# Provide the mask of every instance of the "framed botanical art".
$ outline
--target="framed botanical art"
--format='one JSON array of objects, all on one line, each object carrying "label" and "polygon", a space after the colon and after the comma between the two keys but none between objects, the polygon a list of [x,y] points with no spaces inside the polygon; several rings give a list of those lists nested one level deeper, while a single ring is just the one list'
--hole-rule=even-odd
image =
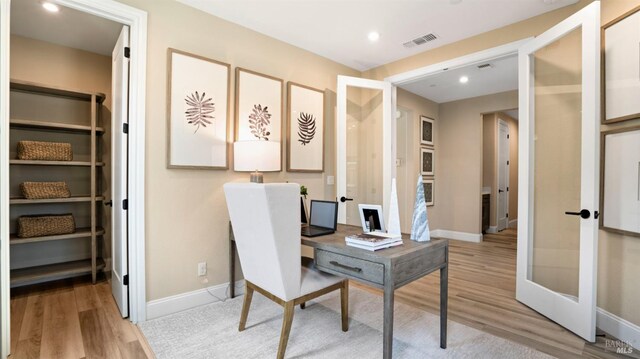
[{"label": "framed botanical art", "polygon": [[325,99],[323,91],[288,81],[287,87],[288,99],[287,113],[288,117],[287,132],[287,172],[323,172],[324,168],[324,113]]},{"label": "framed botanical art", "polygon": [[602,40],[603,56],[602,60],[603,74],[602,88],[603,97],[602,119],[603,123],[610,123],[640,118],[640,69],[640,52],[637,47],[640,42],[640,6],[639,6],[602,27]]},{"label": "framed botanical art", "polygon": [[420,139],[420,143],[423,145],[434,146],[434,120],[428,117],[424,116],[420,116],[421,122]]},{"label": "framed botanical art", "polygon": [[421,163],[421,174],[424,176],[433,176],[435,173],[435,163],[434,165],[435,150],[427,148],[421,148],[420,165]]},{"label": "framed botanical art", "polygon": [[229,111],[230,65],[200,56],[169,48],[168,53],[167,113],[168,119],[168,143],[167,164],[168,168],[228,169],[229,129]]},{"label": "framed botanical art", "polygon": [[[283,123],[282,119],[283,97],[283,80],[271,76],[240,68],[236,68],[235,126],[235,141],[269,141],[281,143],[283,139],[282,133]],[[282,170],[281,160],[282,154],[282,146],[280,146],[280,156],[277,160],[279,167],[278,171]]]},{"label": "framed botanical art", "polygon": [[640,126],[602,132],[601,149],[602,162],[601,167],[601,209],[600,224],[603,229],[619,233],[636,236],[640,236]]},{"label": "framed botanical art", "polygon": [[423,179],[423,184],[425,197],[425,201],[427,206],[434,206],[435,198],[434,194],[435,186],[435,180],[433,179],[425,179],[424,181]]}]

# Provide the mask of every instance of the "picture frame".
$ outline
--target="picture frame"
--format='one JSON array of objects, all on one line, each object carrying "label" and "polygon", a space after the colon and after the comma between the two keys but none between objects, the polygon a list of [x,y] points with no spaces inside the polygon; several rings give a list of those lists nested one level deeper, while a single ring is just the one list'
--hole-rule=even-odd
[{"label": "picture frame", "polygon": [[435,150],[431,148],[420,148],[420,154],[421,174],[424,176],[435,176]]},{"label": "picture frame", "polygon": [[435,200],[435,179],[424,179],[423,182],[424,192],[425,196],[425,200],[427,207],[432,206],[434,206]]},{"label": "picture frame", "polygon": [[[358,210],[360,217],[362,229],[364,233],[375,232],[381,232],[386,233],[383,213],[381,205],[365,204],[358,204]],[[371,230],[369,220],[370,218],[373,219],[373,226],[376,227]]]},{"label": "picture frame", "polygon": [[434,146],[434,119],[420,115],[421,122],[420,129],[420,141],[421,145]]},{"label": "picture frame", "polygon": [[606,24],[601,28],[602,64],[602,120],[602,124],[613,123],[640,118],[640,94],[640,54],[637,47],[640,42],[640,31],[636,30],[640,27],[640,5]]},{"label": "picture frame", "polygon": [[[281,144],[283,140],[283,101],[284,81],[278,78],[243,68],[236,68],[235,114],[234,131],[235,141],[276,141]],[[265,172],[277,172],[282,171],[282,144],[278,160],[279,169],[275,171],[262,171]]]},{"label": "picture frame", "polygon": [[167,168],[178,169],[202,169],[225,170],[229,168],[230,146],[230,65],[222,62],[172,48],[168,48],[167,53]]},{"label": "picture frame", "polygon": [[319,173],[324,172],[324,150],[325,118],[324,109],[326,104],[324,91],[289,81],[287,87],[287,172],[294,172]]},{"label": "picture frame", "polygon": [[599,224],[601,229],[625,235],[640,237],[640,125],[630,127],[601,132],[601,157],[600,180],[600,214]]}]

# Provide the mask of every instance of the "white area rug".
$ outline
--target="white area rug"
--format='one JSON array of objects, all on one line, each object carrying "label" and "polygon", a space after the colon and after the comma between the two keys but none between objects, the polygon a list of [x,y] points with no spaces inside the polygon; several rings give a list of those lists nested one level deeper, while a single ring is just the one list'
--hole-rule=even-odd
[{"label": "white area rug", "polygon": [[[158,358],[275,358],[277,350],[282,322],[283,308],[255,292],[245,332],[237,332],[243,296],[222,302],[214,303],[143,323],[140,327]],[[340,322],[340,305],[338,291],[308,303],[305,310],[296,308],[290,337],[286,353],[286,358],[382,358],[382,316],[383,302],[382,297],[351,287],[350,292],[350,325],[348,333],[342,332]],[[448,349],[439,349],[439,317],[396,301],[395,305],[393,358],[552,358],[547,355],[532,349],[448,320]]]}]

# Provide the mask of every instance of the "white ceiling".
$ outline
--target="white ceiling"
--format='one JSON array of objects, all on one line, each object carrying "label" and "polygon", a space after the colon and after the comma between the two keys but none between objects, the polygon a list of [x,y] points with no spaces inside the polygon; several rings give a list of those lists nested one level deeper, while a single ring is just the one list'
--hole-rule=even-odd
[{"label": "white ceiling", "polygon": [[[485,95],[493,94],[518,89],[518,59],[516,55],[506,57],[490,61],[482,64],[490,64],[492,67],[485,69],[479,69],[477,64],[454,69],[447,70],[412,83],[400,85],[399,87],[418,95],[438,103],[442,103]],[[463,76],[468,77],[468,82],[464,84],[458,80]]]},{"label": "white ceiling", "polygon": [[40,40],[104,55],[110,56],[122,28],[121,24],[99,17],[61,6],[59,13],[51,13],[43,9],[41,0],[13,0],[11,4],[11,34]]},{"label": "white ceiling", "polygon": [[519,118],[519,113],[518,109],[512,109],[514,110],[502,111],[505,113],[516,120],[520,119]]},{"label": "white ceiling", "polygon": [[[325,57],[353,68],[362,71],[494,29],[578,2],[577,0],[356,0],[177,0],[183,3]],[[438,36],[437,40],[408,49],[403,47],[403,43],[430,33]],[[380,40],[374,44],[368,41],[367,34],[374,30],[380,33]]]}]

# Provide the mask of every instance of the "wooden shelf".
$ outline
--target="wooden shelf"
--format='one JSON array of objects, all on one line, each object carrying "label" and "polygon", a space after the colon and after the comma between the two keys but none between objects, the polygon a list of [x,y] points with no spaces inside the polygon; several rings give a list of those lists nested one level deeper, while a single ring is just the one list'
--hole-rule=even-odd
[{"label": "wooden shelf", "polygon": [[[77,228],[75,233],[70,234],[56,235],[36,237],[24,238],[20,238],[15,234],[10,234],[10,245],[18,245],[22,244],[40,242],[60,240],[78,238],[91,238],[91,232],[90,228]],[[96,235],[103,235],[105,232],[103,228],[99,227],[96,230]]]},{"label": "wooden shelf", "polygon": [[10,89],[33,93],[63,97],[88,101],[91,101],[92,96],[96,96],[96,103],[102,103],[106,98],[105,94],[99,93],[91,93],[79,91],[71,89],[66,89],[58,87],[17,80],[10,80]]},{"label": "wooden shelf", "polygon": [[[70,166],[87,167],[91,167],[91,162],[87,161],[51,161],[29,160],[23,160],[13,159],[9,161],[10,165],[26,165],[49,166]],[[96,166],[99,167],[104,166],[104,162],[96,162]]]},{"label": "wooden shelf", "polygon": [[[11,276],[10,283],[11,287],[15,287],[47,281],[72,277],[88,274],[92,273],[91,259],[59,263],[28,268],[11,270]],[[102,258],[96,258],[97,265],[97,269],[101,270],[106,266]]]},{"label": "wooden shelf", "polygon": [[[50,130],[68,132],[91,133],[91,126],[69,124],[54,122],[39,121],[16,119],[10,119],[10,126],[13,128],[36,129]],[[96,127],[96,134],[103,134],[105,131],[103,127]]]},{"label": "wooden shelf", "polygon": [[[91,202],[91,196],[74,196],[66,198],[44,199],[37,199],[15,198],[10,198],[10,205],[19,204],[36,204],[59,203],[68,203],[87,202]],[[98,201],[103,201],[105,197],[101,196],[97,196],[96,199]]]}]

